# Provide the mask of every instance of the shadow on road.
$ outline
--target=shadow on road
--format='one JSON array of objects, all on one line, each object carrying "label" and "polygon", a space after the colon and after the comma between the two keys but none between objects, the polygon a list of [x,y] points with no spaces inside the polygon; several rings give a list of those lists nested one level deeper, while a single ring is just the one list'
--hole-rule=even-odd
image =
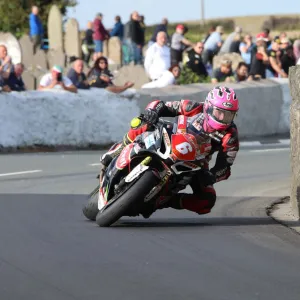
[{"label": "shadow on road", "polygon": [[170,219],[158,218],[146,220],[121,220],[113,227],[190,227],[213,226],[245,226],[268,225],[273,225],[277,223],[274,220],[268,217],[263,218],[255,217],[206,217],[202,219],[200,215],[198,218],[174,218]]}]

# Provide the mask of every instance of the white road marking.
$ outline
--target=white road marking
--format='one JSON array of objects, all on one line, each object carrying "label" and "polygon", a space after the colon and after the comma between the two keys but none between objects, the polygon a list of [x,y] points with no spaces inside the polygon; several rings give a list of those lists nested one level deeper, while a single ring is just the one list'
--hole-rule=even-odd
[{"label": "white road marking", "polygon": [[240,146],[247,146],[245,147],[250,146],[261,146],[262,144],[258,141],[251,141],[249,142],[240,142]]},{"label": "white road marking", "polygon": [[42,170],[32,170],[28,171],[23,171],[10,173],[6,173],[0,174],[0,177],[11,176],[21,175],[25,174],[29,174],[42,172]]},{"label": "white road marking", "polygon": [[256,153],[269,152],[275,152],[286,151],[290,151],[290,149],[288,148],[278,148],[274,149],[268,149],[252,150],[248,151],[251,152]]},{"label": "white road marking", "polygon": [[290,145],[290,139],[279,139],[279,142],[282,144],[286,145]]},{"label": "white road marking", "polygon": [[100,166],[102,164],[100,163],[96,163],[92,164],[89,164],[89,166]]}]

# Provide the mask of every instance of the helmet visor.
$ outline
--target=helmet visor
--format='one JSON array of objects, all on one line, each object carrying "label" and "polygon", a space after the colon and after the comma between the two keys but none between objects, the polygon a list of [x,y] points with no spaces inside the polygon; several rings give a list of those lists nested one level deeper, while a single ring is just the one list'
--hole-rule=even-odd
[{"label": "helmet visor", "polygon": [[235,111],[231,111],[225,110],[215,107],[213,107],[211,117],[216,121],[223,124],[230,125],[233,120],[236,114],[236,112]]}]

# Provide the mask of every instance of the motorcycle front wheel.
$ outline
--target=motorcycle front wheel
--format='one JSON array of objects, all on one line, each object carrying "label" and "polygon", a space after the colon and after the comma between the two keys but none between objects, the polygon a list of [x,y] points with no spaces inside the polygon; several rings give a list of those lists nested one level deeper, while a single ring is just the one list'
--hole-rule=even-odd
[{"label": "motorcycle front wheel", "polygon": [[101,227],[109,227],[117,221],[129,211],[133,207],[138,204],[144,201],[145,198],[152,189],[158,184],[159,180],[155,174],[150,170],[148,170],[144,173],[143,173],[139,179],[122,192],[116,196],[117,199],[113,198],[114,202],[105,209],[103,211],[99,211],[96,218],[96,223]]}]

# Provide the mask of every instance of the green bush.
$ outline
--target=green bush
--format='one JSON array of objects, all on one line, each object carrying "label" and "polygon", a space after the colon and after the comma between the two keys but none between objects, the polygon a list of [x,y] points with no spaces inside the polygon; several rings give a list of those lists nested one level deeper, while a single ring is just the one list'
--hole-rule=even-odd
[{"label": "green bush", "polygon": [[209,77],[200,76],[193,72],[189,67],[185,65],[182,69],[181,72],[181,74],[178,80],[177,79],[177,83],[182,85],[186,84],[201,83],[209,83],[211,82],[211,78]]}]

